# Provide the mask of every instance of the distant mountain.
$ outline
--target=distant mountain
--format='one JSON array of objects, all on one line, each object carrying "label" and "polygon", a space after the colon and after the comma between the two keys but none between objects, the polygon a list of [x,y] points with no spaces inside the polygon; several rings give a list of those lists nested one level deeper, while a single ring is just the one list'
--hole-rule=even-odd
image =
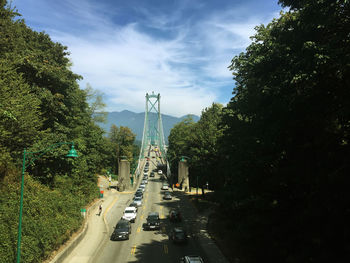
[{"label": "distant mountain", "polygon": [[[107,116],[107,122],[99,125],[107,132],[109,132],[112,125],[129,127],[136,135],[136,140],[142,140],[142,136],[143,132],[144,124],[145,113],[136,113],[126,110],[119,112],[109,112]],[[170,131],[174,126],[176,124],[184,120],[187,116],[191,116],[196,123],[199,119],[199,117],[195,115],[186,115],[179,118],[168,115],[162,114],[162,120],[165,139],[167,144],[167,139],[170,133]],[[155,113],[151,113],[151,115],[155,115]]]}]

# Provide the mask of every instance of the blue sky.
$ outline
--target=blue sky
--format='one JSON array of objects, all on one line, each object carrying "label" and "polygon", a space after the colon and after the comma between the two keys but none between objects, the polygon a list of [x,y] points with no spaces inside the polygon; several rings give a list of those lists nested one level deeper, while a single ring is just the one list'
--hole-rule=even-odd
[{"label": "blue sky", "polygon": [[268,23],[274,18],[278,17],[281,9],[276,0],[178,0],[98,0],[13,0],[11,5],[16,7],[30,27],[37,31],[44,31],[50,35],[52,39],[68,47],[73,65],[72,70],[85,78],[79,83],[82,89],[88,84],[103,93],[107,111],[115,111],[128,110],[136,112],[143,112],[145,108],[145,94],[153,91],[161,95],[161,113],[177,116],[188,114],[200,114],[203,109],[215,102],[226,104],[230,100],[234,86],[231,72],[227,69],[233,57],[243,51],[250,43],[249,37],[253,35],[255,26]]}]

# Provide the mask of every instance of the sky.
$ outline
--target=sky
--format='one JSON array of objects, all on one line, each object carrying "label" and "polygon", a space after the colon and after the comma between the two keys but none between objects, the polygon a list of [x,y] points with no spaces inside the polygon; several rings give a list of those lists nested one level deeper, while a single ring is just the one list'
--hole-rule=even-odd
[{"label": "sky", "polygon": [[83,90],[87,84],[103,94],[103,99],[107,106],[106,112],[128,110],[136,112],[145,112],[145,93],[161,93],[160,105],[162,113],[178,117],[189,114],[200,115],[203,110],[214,102],[226,104],[230,101],[235,83],[232,74],[228,68],[233,57],[244,51],[251,42],[250,38],[255,32],[254,27],[261,24],[268,24],[273,18],[277,18],[281,9],[276,0],[122,0],[12,0],[11,6],[16,7],[25,20],[27,25],[36,31],[43,31],[50,35],[52,40],[68,47],[73,72],[83,77],[79,84]]}]

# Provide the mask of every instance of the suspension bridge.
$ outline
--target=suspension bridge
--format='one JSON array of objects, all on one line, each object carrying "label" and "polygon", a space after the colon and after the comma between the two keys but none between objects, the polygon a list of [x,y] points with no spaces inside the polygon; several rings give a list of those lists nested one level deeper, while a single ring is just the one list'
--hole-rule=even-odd
[{"label": "suspension bridge", "polygon": [[136,172],[137,176],[141,173],[143,160],[146,159],[150,160],[150,152],[153,151],[155,152],[157,165],[166,165],[167,168],[166,175],[169,179],[170,173],[170,168],[166,158],[167,146],[165,142],[160,105],[160,93],[156,94],[155,95],[153,91],[151,94],[146,93],[145,116],[144,122],[144,126],[142,138],[142,142]]}]

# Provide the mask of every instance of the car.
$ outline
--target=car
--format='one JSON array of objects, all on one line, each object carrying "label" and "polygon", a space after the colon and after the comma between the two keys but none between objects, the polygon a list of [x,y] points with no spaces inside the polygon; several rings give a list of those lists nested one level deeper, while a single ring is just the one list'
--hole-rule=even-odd
[{"label": "car", "polygon": [[138,191],[137,191],[134,196],[135,197],[140,197],[142,200],[143,196],[143,192],[141,191],[142,192]]},{"label": "car", "polygon": [[132,201],[129,205],[129,207],[135,207],[137,212],[138,209],[138,206],[136,202]]},{"label": "car", "polygon": [[180,222],[182,221],[182,217],[180,211],[176,210],[171,210],[169,213],[169,220],[172,222]]},{"label": "car", "polygon": [[150,177],[155,177],[154,172],[151,172],[150,175]]},{"label": "car", "polygon": [[146,219],[146,223],[143,224],[143,229],[146,230],[153,230],[160,229],[160,222],[159,213],[157,212],[150,212],[147,217]]},{"label": "car", "polygon": [[146,187],[147,186],[143,183],[141,183],[139,187],[140,188],[145,189]]},{"label": "car", "polygon": [[148,182],[148,180],[147,179],[143,179],[141,183],[143,184],[147,184]]},{"label": "car", "polygon": [[126,207],[124,211],[124,213],[122,217],[122,219],[132,222],[135,222],[137,214],[137,209],[134,207]]},{"label": "car", "polygon": [[161,189],[164,190],[168,190],[169,189],[168,184],[165,183],[163,184]]},{"label": "car", "polygon": [[131,225],[129,221],[122,219],[121,219],[114,228],[114,230],[111,236],[111,240],[125,240],[129,239],[129,235],[131,234]]},{"label": "car", "polygon": [[158,170],[158,174],[160,175],[164,173],[163,172],[162,170]]},{"label": "car", "polygon": [[149,168],[147,167],[144,168],[144,173],[147,173],[149,170]]},{"label": "car", "polygon": [[142,198],[140,197],[136,197],[135,196],[134,201],[137,205],[139,208],[142,204]]},{"label": "car", "polygon": [[180,263],[204,263],[203,259],[199,256],[195,255],[188,255],[190,256],[185,256],[180,259]]},{"label": "car", "polygon": [[144,172],[143,176],[148,176],[148,172]]},{"label": "car", "polygon": [[172,198],[171,194],[169,193],[171,192],[166,191],[164,194],[163,199],[166,200],[171,200]]},{"label": "car", "polygon": [[187,234],[185,230],[181,227],[174,227],[171,231],[169,237],[174,243],[186,243],[187,241]]}]

